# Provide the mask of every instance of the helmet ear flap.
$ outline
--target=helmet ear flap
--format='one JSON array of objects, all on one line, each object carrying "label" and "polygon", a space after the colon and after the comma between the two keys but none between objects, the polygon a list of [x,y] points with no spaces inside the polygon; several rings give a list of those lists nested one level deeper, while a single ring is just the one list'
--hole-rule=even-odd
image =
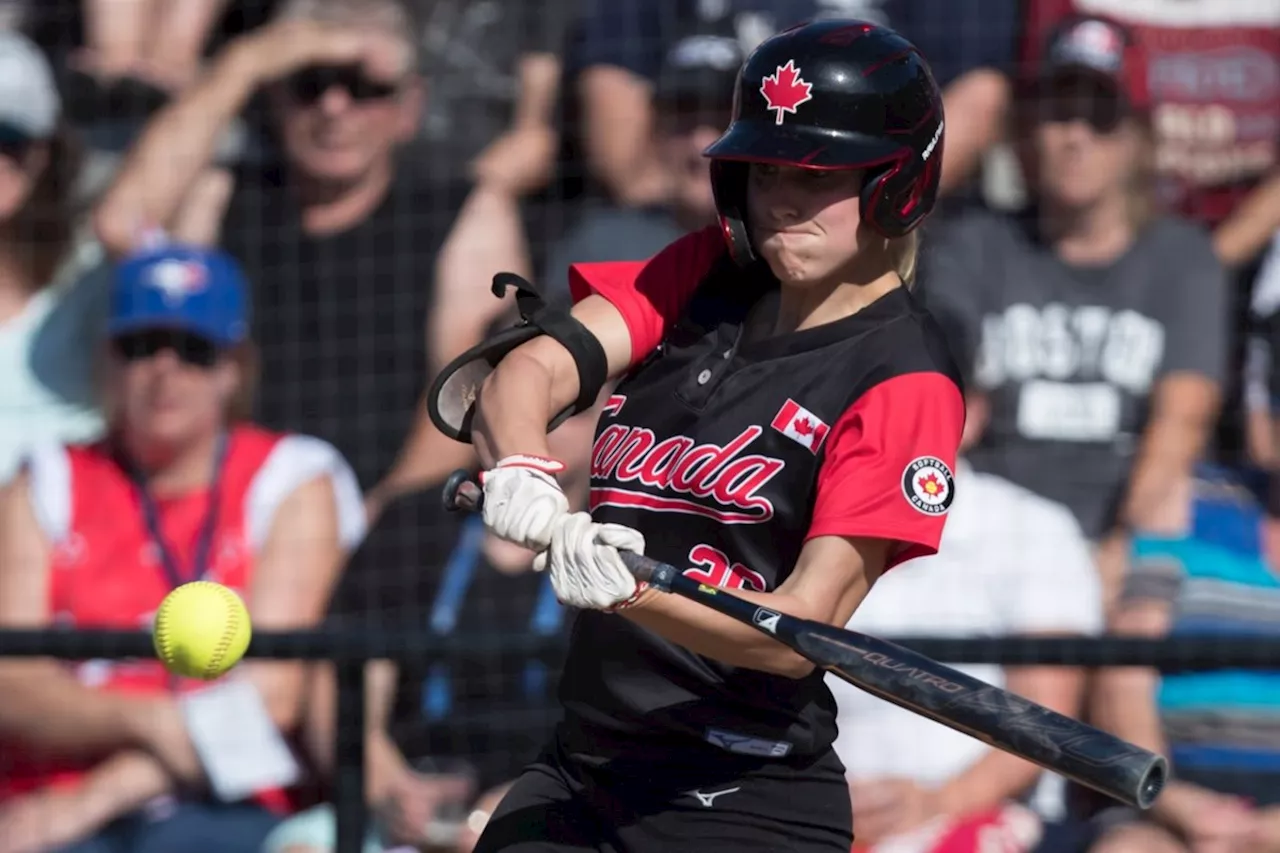
[{"label": "helmet ear flap", "polygon": [[713,159],[710,167],[713,192],[717,208],[720,213],[719,219],[731,257],[739,266],[748,266],[757,259],[751,243],[746,221],[748,163]]},{"label": "helmet ear flap", "polygon": [[900,161],[889,164],[873,172],[869,171],[860,194],[860,216],[883,237],[894,239],[904,236],[915,228],[933,207],[936,197],[937,181],[931,179],[931,170],[936,168],[936,160],[914,175],[904,170]]}]

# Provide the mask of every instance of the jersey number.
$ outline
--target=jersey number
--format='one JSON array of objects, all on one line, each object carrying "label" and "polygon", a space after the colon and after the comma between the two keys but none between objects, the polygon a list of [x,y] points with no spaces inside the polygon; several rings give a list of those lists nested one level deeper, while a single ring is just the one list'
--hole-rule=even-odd
[{"label": "jersey number", "polygon": [[727,555],[708,545],[700,544],[693,547],[687,557],[694,566],[685,570],[683,574],[701,583],[724,589],[743,589],[748,588],[761,592],[766,592],[766,582],[763,576],[739,563],[731,563]]}]

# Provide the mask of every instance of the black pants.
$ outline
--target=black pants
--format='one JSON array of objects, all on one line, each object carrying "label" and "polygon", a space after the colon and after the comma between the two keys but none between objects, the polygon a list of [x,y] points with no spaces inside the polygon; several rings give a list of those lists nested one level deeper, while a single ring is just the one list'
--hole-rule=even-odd
[{"label": "black pants", "polygon": [[731,760],[702,762],[701,766],[677,769],[650,763],[612,761],[606,769],[591,766],[568,754],[558,742],[547,748],[523,773],[490,819],[474,853],[776,853],[849,853],[852,842],[850,798],[843,767],[833,752],[801,764],[738,764]]}]

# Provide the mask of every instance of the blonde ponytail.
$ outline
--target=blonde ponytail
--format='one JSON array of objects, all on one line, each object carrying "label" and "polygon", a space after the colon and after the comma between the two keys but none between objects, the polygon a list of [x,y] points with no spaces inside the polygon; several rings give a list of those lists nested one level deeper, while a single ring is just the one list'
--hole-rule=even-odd
[{"label": "blonde ponytail", "polygon": [[911,288],[914,284],[917,268],[920,242],[919,231],[914,229],[906,235],[889,241],[889,250],[892,261],[893,268],[907,287]]}]

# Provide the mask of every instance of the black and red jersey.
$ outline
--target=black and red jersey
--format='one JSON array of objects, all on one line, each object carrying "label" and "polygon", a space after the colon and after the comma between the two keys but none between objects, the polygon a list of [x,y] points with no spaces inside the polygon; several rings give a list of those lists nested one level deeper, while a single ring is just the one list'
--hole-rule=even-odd
[{"label": "black and red jersey", "polygon": [[[952,497],[952,475],[964,419],[963,393],[941,331],[905,288],[896,289],[850,317],[811,329],[743,342],[743,328],[750,309],[775,282],[766,275],[751,275],[728,263],[720,231],[710,228],[681,238],[648,262],[576,265],[569,276],[575,301],[599,293],[620,311],[632,336],[632,367],[611,396],[598,424],[591,462],[591,510],[595,520],[629,525],[645,534],[647,555],[679,567],[699,581],[729,589],[773,590],[789,576],[807,539],[820,536],[875,537],[900,542],[892,563],[935,552]],[[772,757],[812,755],[828,748],[835,736],[835,706],[819,672],[799,680],[724,665],[689,652],[617,614],[584,611],[577,620],[560,690],[571,731],[585,732],[595,748],[606,742],[650,754],[664,743],[685,749],[693,738],[736,753]]]}]

